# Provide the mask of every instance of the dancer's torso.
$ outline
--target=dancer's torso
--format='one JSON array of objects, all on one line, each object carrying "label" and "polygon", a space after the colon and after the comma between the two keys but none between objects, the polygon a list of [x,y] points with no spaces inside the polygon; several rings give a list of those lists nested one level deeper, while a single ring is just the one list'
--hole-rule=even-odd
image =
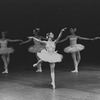
[{"label": "dancer's torso", "polygon": [[54,52],[55,50],[55,43],[52,41],[47,41],[46,48],[47,51],[50,52]]},{"label": "dancer's torso", "polygon": [[1,48],[7,48],[7,40],[0,40],[0,44]]},{"label": "dancer's torso", "polygon": [[70,39],[70,45],[72,46],[76,44],[77,44],[77,36],[72,36],[68,39]]},{"label": "dancer's torso", "polygon": [[[43,44],[41,43],[40,42],[35,40],[34,38],[33,40],[35,45],[38,45],[36,46]],[[42,39],[38,37],[34,37],[36,38],[40,40]]]}]

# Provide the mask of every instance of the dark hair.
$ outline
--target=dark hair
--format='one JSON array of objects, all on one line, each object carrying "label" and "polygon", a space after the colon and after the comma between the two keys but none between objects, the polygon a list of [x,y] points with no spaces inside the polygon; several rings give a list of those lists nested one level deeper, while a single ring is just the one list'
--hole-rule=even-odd
[{"label": "dark hair", "polygon": [[55,35],[51,32],[50,32],[46,34],[46,38],[49,38],[50,34],[51,34]]},{"label": "dark hair", "polygon": [[7,31],[3,31],[2,33],[7,34]]},{"label": "dark hair", "polygon": [[70,32],[72,33],[76,32],[77,29],[76,28],[72,29],[74,28],[70,28]]},{"label": "dark hair", "polygon": [[40,28],[37,28],[34,30],[39,31],[40,31]]},{"label": "dark hair", "polygon": [[33,34],[38,35],[38,32],[41,30],[39,28],[35,28],[37,29],[33,30]]}]

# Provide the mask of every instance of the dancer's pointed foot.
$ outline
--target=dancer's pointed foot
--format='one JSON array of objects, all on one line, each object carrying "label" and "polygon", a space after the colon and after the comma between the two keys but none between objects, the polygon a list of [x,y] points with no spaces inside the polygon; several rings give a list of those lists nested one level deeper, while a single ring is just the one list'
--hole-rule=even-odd
[{"label": "dancer's pointed foot", "polygon": [[37,62],[36,64],[33,64],[33,67],[36,67],[37,66]]},{"label": "dancer's pointed foot", "polygon": [[8,73],[8,71],[6,70],[1,73]]},{"label": "dancer's pointed foot", "polygon": [[51,84],[53,88],[54,90],[55,88],[55,83],[53,82],[51,82]]},{"label": "dancer's pointed foot", "polygon": [[42,69],[37,69],[36,72],[42,72]]},{"label": "dancer's pointed foot", "polygon": [[72,70],[74,71],[70,71],[73,73],[78,73],[78,70]]}]

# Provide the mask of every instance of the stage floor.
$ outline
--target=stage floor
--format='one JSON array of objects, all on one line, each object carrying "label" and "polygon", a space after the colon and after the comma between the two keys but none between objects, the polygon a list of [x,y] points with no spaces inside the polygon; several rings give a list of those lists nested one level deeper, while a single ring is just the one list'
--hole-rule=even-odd
[{"label": "stage floor", "polygon": [[100,100],[100,70],[80,70],[79,73],[74,73],[68,72],[65,70],[56,70],[56,89],[54,90],[52,90],[52,87],[50,83],[51,81],[50,75],[50,71],[48,70],[43,70],[43,72],[41,73],[36,73],[35,70],[26,70],[22,71],[14,72],[10,72],[7,74],[0,74],[0,100]]}]

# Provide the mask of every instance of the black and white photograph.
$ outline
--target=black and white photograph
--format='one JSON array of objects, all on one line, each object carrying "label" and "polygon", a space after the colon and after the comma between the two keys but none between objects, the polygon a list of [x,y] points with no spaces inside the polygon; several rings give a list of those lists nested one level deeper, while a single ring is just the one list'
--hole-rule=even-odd
[{"label": "black and white photograph", "polygon": [[0,100],[100,100],[100,1],[98,0],[0,0]]}]

